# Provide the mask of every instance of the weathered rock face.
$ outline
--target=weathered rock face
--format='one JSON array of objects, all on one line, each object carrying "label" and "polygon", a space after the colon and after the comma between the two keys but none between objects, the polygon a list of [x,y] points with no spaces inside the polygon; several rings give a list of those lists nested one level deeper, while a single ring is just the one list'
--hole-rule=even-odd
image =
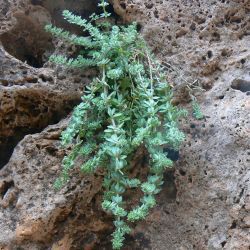
[{"label": "weathered rock face", "polygon": [[[151,241],[149,249],[249,249],[250,243],[249,216],[250,162],[249,151],[250,139],[249,135],[250,127],[249,122],[250,102],[249,98],[250,82],[249,72],[250,66],[249,35],[250,5],[249,1],[186,1],[146,1],[141,0],[129,1],[114,1],[117,12],[129,21],[133,20],[139,22],[142,26],[142,33],[160,59],[177,68],[183,68],[174,77],[178,85],[185,80],[192,83],[196,78],[205,89],[210,89],[200,99],[202,109],[206,117],[205,121],[197,122],[191,119],[183,126],[187,136],[186,142],[181,149],[181,157],[176,166],[175,178],[177,193],[175,201],[171,203],[163,202],[148,219],[145,237]],[[141,225],[138,230],[145,231]],[[184,79],[179,75],[184,75]]]},{"label": "weathered rock face", "polygon": [[15,2],[1,1],[1,5],[2,9],[0,13],[1,26],[0,35],[0,109],[0,168],[6,164],[16,145],[26,134],[38,132],[50,124],[54,124],[71,112],[73,108],[80,100],[80,96],[84,85],[89,82],[94,72],[89,71],[84,72],[68,70],[66,74],[59,66],[54,70],[48,69],[48,63],[44,64],[53,50],[54,44],[56,44],[58,50],[62,51],[63,48],[58,41],[52,42],[52,38],[44,31],[44,24],[54,21],[51,17],[50,12],[54,13],[54,8],[61,4],[55,1],[53,6],[47,9],[42,6],[29,4],[29,1],[19,1]]},{"label": "weathered rock face", "polygon": [[[55,124],[68,115],[79,101],[84,85],[90,81],[95,72],[90,70],[84,72],[70,69],[66,72],[59,67],[53,68],[46,62],[48,55],[52,53],[55,45],[60,52],[66,50],[60,42],[52,39],[44,30],[44,24],[55,20],[51,16],[61,3],[60,1],[49,2],[43,1],[32,4],[28,1],[0,1],[1,10],[0,15],[1,24],[0,39],[0,152],[0,168],[2,168],[0,175],[0,249],[77,249],[81,246],[90,247],[108,235],[104,231],[110,232],[111,219],[106,224],[107,217],[103,216],[103,212],[93,213],[101,207],[97,207],[101,196],[96,194],[100,191],[101,184],[100,177],[94,178],[75,179],[66,191],[57,194],[52,186],[59,171],[61,161],[65,153],[60,147],[59,136],[67,121],[62,122],[37,135],[28,135],[42,131],[50,124]],[[94,3],[85,5],[81,2],[85,9],[93,8]],[[77,187],[83,180],[83,189]],[[68,48],[70,53],[74,53],[74,48]],[[75,6],[78,12],[82,11],[79,6]],[[73,226],[66,226],[69,222]],[[64,24],[57,21],[60,26]],[[20,140],[22,141],[15,147]]]},{"label": "weathered rock face", "polygon": [[97,205],[100,198],[99,192],[101,188],[100,174],[95,177],[89,177],[79,178],[77,172],[68,187],[56,193],[53,186],[56,177],[59,173],[61,161],[65,153],[60,147],[59,136],[67,121],[65,120],[57,125],[51,126],[41,133],[27,136],[17,146],[10,161],[1,172],[0,193],[1,210],[0,215],[1,226],[0,243],[1,249],[5,247],[8,249],[18,249],[18,245],[24,249],[64,249],[68,249],[67,245],[72,249],[79,249],[79,246],[85,247],[99,241],[94,233],[101,235],[106,230],[110,230],[110,223],[105,223],[106,218],[101,210]]},{"label": "weathered rock face", "polygon": [[0,55],[2,63],[2,71],[0,74],[0,80],[2,84],[0,86],[0,157],[0,167],[2,167],[12,152],[13,148],[17,143],[26,134],[32,133],[40,131],[49,124],[56,123],[63,117],[67,115],[72,109],[74,105],[79,102],[79,93],[76,91],[70,91],[70,87],[64,91],[59,90],[60,86],[56,84],[51,70],[47,69],[36,70],[13,59],[0,48]]},{"label": "weathered rock face", "polygon": [[12,152],[13,148],[17,143],[26,134],[32,133],[40,131],[48,125],[59,121],[62,117],[66,116],[79,101],[80,92],[73,89],[70,86],[62,85],[56,83],[56,79],[53,72],[48,69],[44,69],[37,70],[12,58],[0,47],[0,57],[2,63],[0,75],[0,137],[0,168],[4,165],[9,156]]},{"label": "weathered rock face", "polygon": [[[168,67],[181,69],[177,72],[170,70],[170,77],[180,86],[184,81],[193,82],[197,79],[206,90],[199,98],[205,119],[200,121],[190,118],[181,125],[188,136],[180,151],[180,156],[174,172],[166,174],[166,184],[158,198],[158,204],[146,221],[138,224],[133,233],[127,239],[125,249],[154,249],[158,250],[191,249],[249,249],[250,235],[250,162],[250,116],[250,74],[249,30],[250,10],[249,1],[240,0],[224,1],[165,1],[129,0],[121,1],[113,0],[115,11],[127,21],[135,20],[140,23],[142,33],[157,55]],[[76,169],[72,174],[72,181],[59,192],[55,192],[52,185],[60,170],[60,163],[66,151],[60,147],[59,138],[61,130],[66,126],[68,120],[62,120],[79,100],[84,84],[88,83],[94,72],[65,71],[59,67],[53,68],[46,60],[53,50],[66,51],[61,43],[53,40],[43,30],[44,24],[52,20],[62,27],[70,27],[60,20],[59,11],[65,8],[73,8],[79,14],[84,16],[95,10],[95,1],[47,1],[28,1],[24,0],[10,1],[0,0],[0,40],[2,44],[0,48],[0,157],[0,184],[0,249],[51,249],[55,250],[80,249],[111,249],[109,241],[112,228],[111,218],[102,212],[100,205],[102,190],[101,186],[102,172],[93,177],[79,175]],[[135,162],[138,166],[143,162],[139,157]],[[61,120],[58,124],[44,128]],[[70,53],[74,53],[74,48],[70,48]],[[187,100],[180,99],[184,104]]]},{"label": "weathered rock face", "polygon": [[[151,239],[151,249],[248,249],[250,237],[249,232],[249,180],[250,176],[249,167],[249,117],[248,117],[250,105],[249,98],[245,93],[233,90],[221,77],[221,82],[217,82],[215,87],[203,96],[203,108],[206,119],[202,122],[191,120],[183,127],[187,135],[187,140],[180,153],[181,157],[176,166],[175,178],[177,192],[176,200],[172,203],[163,202],[149,218],[150,222],[145,237]],[[155,220],[157,215],[159,219],[158,225]],[[228,74],[224,78],[229,80]]]},{"label": "weathered rock face", "polygon": [[127,21],[137,21],[142,27],[141,31],[151,47],[161,60],[172,66],[182,70],[177,75],[175,82],[179,83],[183,83],[183,79],[179,76],[185,74],[185,79],[191,82],[198,78],[204,88],[208,89],[212,87],[215,81],[220,77],[221,73],[227,71],[230,67],[237,68],[246,67],[245,63],[248,55],[247,45],[249,42],[250,18],[249,14],[250,8],[249,0],[215,1],[185,1],[163,0],[159,1],[141,0],[112,0],[116,11]]}]

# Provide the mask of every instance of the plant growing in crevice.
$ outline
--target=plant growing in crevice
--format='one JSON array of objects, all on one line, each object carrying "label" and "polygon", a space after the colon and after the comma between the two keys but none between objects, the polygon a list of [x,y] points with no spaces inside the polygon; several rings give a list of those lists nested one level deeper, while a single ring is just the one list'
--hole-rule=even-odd
[{"label": "plant growing in crevice", "polygon": [[200,106],[197,101],[195,97],[191,96],[194,98],[192,98],[192,102],[193,116],[198,120],[200,120],[204,118],[204,115],[201,110]]},{"label": "plant growing in crevice", "polygon": [[[108,21],[109,14],[106,10],[108,2],[101,0],[99,6],[103,8],[103,13],[99,15],[93,14],[88,21],[65,10],[62,15],[70,23],[78,25],[90,35],[85,37],[73,35],[66,31],[51,25],[46,26],[47,31],[66,42],[84,47],[76,58],[70,58],[60,55],[52,55],[50,61],[69,67],[78,68],[97,67],[99,74],[86,89],[82,97],[82,101],[74,110],[68,127],[62,134],[62,145],[73,145],[73,150],[63,159],[63,168],[60,176],[55,183],[55,187],[59,188],[69,180],[69,173],[78,157],[83,157],[84,161],[80,169],[85,173],[93,173],[99,168],[105,169],[105,176],[103,182],[104,192],[102,208],[109,213],[113,214],[115,230],[112,235],[113,249],[120,249],[123,245],[125,237],[131,230],[131,223],[146,218],[150,209],[156,205],[155,195],[160,192],[163,181],[163,175],[166,168],[172,167],[173,163],[163,151],[163,147],[167,147],[177,149],[184,139],[184,134],[178,129],[178,120],[187,112],[172,105],[171,101],[173,96],[172,89],[166,80],[163,68],[151,53],[143,39],[137,31],[136,23],[126,26],[111,25]],[[145,147],[150,157],[149,174],[146,181],[142,182],[139,178],[133,178],[129,175],[131,168],[130,161],[139,147]],[[123,195],[130,188],[141,190],[143,194],[137,207],[127,208]]]},{"label": "plant growing in crevice", "polygon": [[192,109],[194,118],[198,120],[201,120],[205,118],[205,117],[201,109],[196,97],[195,92],[201,92],[205,90],[202,87],[194,85],[195,84],[187,84],[186,87],[188,91],[190,97],[192,101],[191,102]]}]

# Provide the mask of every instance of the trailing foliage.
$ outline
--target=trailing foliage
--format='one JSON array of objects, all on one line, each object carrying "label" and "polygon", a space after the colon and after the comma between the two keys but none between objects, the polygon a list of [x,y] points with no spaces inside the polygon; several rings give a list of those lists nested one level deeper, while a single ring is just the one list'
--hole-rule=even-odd
[{"label": "trailing foliage", "polygon": [[[160,192],[163,181],[163,175],[166,168],[172,167],[173,163],[163,151],[163,147],[167,147],[177,149],[184,138],[184,134],[178,129],[178,119],[186,113],[171,104],[172,96],[171,86],[167,82],[163,69],[153,56],[147,47],[142,37],[138,34],[136,24],[120,27],[116,25],[112,26],[106,21],[110,14],[106,11],[107,2],[101,0],[99,4],[103,9],[103,13],[99,15],[93,14],[88,21],[67,11],[62,12],[64,17],[69,23],[80,25],[89,36],[85,37],[75,36],[61,29],[50,25],[46,26],[47,31],[71,44],[82,46],[84,50],[75,58],[69,58],[59,55],[50,57],[51,62],[75,68],[95,67],[99,70],[99,74],[86,89],[82,98],[82,102],[74,110],[68,127],[62,134],[62,145],[74,145],[71,153],[63,159],[63,171],[55,184],[56,188],[60,188],[63,184],[69,180],[69,172],[74,166],[74,161],[80,156],[85,159],[80,169],[86,173],[93,173],[99,168],[103,168],[107,171],[103,181],[103,186],[105,190],[102,207],[107,212],[113,214],[115,230],[112,236],[113,249],[120,249],[123,245],[124,238],[131,230],[131,223],[145,218],[148,214],[150,209],[156,205],[155,195]],[[130,160],[139,147],[146,147],[150,158],[149,174],[145,183],[136,178],[130,178],[129,173],[131,169]],[[130,188],[142,189],[143,195],[138,206],[131,208],[127,207],[123,195]],[[98,19],[104,20],[97,25],[93,23]]]}]

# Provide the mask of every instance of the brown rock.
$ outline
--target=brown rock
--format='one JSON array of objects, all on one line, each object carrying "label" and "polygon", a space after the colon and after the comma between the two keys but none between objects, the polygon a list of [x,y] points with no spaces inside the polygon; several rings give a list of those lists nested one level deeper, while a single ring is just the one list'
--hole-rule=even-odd
[{"label": "brown rock", "polygon": [[[140,24],[142,33],[155,53],[168,67],[170,81],[174,81],[181,93],[176,102],[188,102],[188,96],[183,87],[188,82],[193,83],[196,79],[207,91],[198,98],[206,118],[200,121],[190,118],[181,125],[187,134],[186,141],[182,146],[175,170],[166,173],[163,189],[158,198],[158,204],[146,221],[138,224],[132,234],[127,237],[124,249],[155,249],[159,250],[192,249],[243,249],[249,249],[250,236],[249,229],[250,192],[249,145],[250,80],[249,75],[250,64],[249,43],[249,0],[217,1],[181,1],[113,0],[114,9],[127,21],[137,20]],[[68,51],[73,55],[76,48],[65,48],[59,41],[53,40],[44,33],[43,25],[50,20],[63,27],[70,28],[67,24],[61,21],[61,9],[74,7],[78,13],[86,15],[94,9],[95,1],[65,1],[60,5],[61,1],[27,0],[9,1],[0,0],[0,40],[2,44],[0,51],[0,150],[0,161],[3,167],[0,172],[0,249],[9,250],[21,249],[34,250],[51,249],[55,250],[102,249],[111,249],[110,236],[112,229],[112,219],[101,210],[100,203],[102,199],[101,181],[103,173],[99,173],[95,176],[82,176],[77,167],[72,173],[72,180],[59,192],[55,192],[53,184],[60,171],[61,161],[67,150],[60,147],[59,136],[69,120],[63,120],[55,125],[47,126],[58,122],[70,112],[79,99],[84,84],[88,83],[95,72],[67,71],[60,67],[55,67],[46,62],[56,46],[55,53]],[[140,154],[135,161],[137,166],[144,164]],[[15,151],[9,160],[13,147]]]},{"label": "brown rock", "polygon": [[[0,224],[1,228],[0,241],[0,246],[15,249],[19,246],[25,247],[25,249],[39,249],[43,246],[51,246],[55,247],[62,244],[72,244],[70,249],[78,249],[79,244],[86,245],[90,243],[87,239],[80,240],[79,236],[99,234],[108,229],[111,223],[107,224],[104,217],[99,215],[103,213],[99,206],[100,197],[97,194],[101,188],[100,176],[94,179],[90,176],[83,179],[79,177],[79,171],[76,170],[69,185],[59,192],[54,191],[53,184],[60,171],[59,167],[62,159],[66,151],[60,148],[59,138],[61,130],[66,126],[66,120],[57,125],[51,126],[40,134],[30,135],[26,136],[22,142],[18,144],[10,161],[1,171],[1,180],[3,184],[0,185],[1,197],[0,201],[6,205],[0,207]],[[15,199],[9,199],[6,195],[9,190],[15,190]],[[97,200],[94,205],[92,199]],[[62,243],[68,238],[67,243]],[[54,170],[52,173],[50,169]]]}]

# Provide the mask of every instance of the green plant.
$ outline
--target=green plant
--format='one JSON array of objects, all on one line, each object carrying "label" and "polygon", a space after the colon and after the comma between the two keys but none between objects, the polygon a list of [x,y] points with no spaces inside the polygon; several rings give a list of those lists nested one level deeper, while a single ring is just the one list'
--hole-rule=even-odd
[{"label": "green plant", "polygon": [[[114,250],[123,247],[124,235],[130,232],[130,224],[146,217],[151,209],[156,203],[155,196],[160,190],[163,183],[163,175],[166,168],[172,167],[173,163],[162,150],[164,146],[177,149],[184,138],[184,134],[178,129],[178,119],[186,113],[171,104],[173,94],[171,87],[167,82],[163,69],[148,49],[144,40],[139,34],[135,23],[120,27],[116,25],[111,26],[107,19],[110,15],[106,10],[107,2],[101,0],[99,4],[103,9],[103,13],[99,15],[93,14],[88,21],[67,11],[62,12],[64,17],[69,23],[78,25],[90,35],[85,37],[77,36],[51,25],[46,26],[47,31],[69,43],[81,46],[84,48],[76,58],[69,59],[61,55],[51,56],[50,61],[70,67],[97,67],[99,74],[86,89],[82,98],[82,102],[74,110],[68,127],[62,134],[62,145],[73,145],[72,152],[63,159],[63,171],[54,186],[59,189],[69,179],[69,172],[74,166],[75,159],[83,156],[84,160],[80,170],[87,173],[93,173],[98,168],[103,168],[106,172],[103,182],[103,186],[105,190],[102,204],[102,208],[113,215],[115,229],[112,242]],[[131,169],[130,160],[140,147],[146,148],[150,158],[149,174],[146,181],[142,183],[138,178],[131,178],[129,173]],[[123,195],[130,188],[142,189],[143,195],[138,206],[131,209],[126,205]],[[103,20],[95,26],[94,22],[99,19]]]},{"label": "green plant", "polygon": [[193,114],[196,119],[199,120],[203,119],[204,117],[204,115],[201,110],[200,106],[197,101],[196,98],[193,98],[192,103]]}]

